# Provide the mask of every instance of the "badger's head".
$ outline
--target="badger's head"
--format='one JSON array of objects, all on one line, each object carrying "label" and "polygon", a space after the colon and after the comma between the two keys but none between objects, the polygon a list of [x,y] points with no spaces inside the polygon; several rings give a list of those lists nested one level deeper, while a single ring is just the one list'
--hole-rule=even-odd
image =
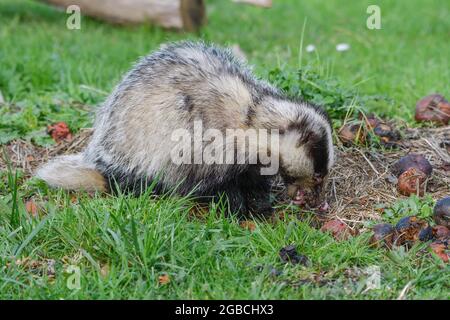
[{"label": "badger's head", "polygon": [[307,204],[312,207],[316,206],[320,203],[324,184],[334,161],[334,153],[332,139],[332,132],[331,123],[327,115],[322,109],[304,103],[298,104],[298,115],[291,119],[287,125],[281,131],[279,145],[280,174],[284,181],[287,187],[287,193],[292,199],[293,203],[298,205]]}]

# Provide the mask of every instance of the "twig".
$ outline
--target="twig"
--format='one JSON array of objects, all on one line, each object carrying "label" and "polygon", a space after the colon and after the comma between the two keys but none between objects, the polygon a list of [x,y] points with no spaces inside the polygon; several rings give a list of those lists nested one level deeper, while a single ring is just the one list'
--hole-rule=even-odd
[{"label": "twig", "polygon": [[372,170],[379,176],[380,174],[376,169],[372,163],[364,154],[360,149],[356,149],[363,157],[368,163]]},{"label": "twig", "polygon": [[406,295],[409,290],[411,287],[414,281],[412,279],[411,282],[410,280],[402,290],[397,299],[398,300],[404,300],[406,299]]}]

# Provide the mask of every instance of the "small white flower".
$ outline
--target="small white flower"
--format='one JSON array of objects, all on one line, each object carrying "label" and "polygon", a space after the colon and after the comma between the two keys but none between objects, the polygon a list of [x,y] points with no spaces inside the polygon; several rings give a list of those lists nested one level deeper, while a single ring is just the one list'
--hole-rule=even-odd
[{"label": "small white flower", "polygon": [[316,47],[314,45],[310,44],[308,45],[307,45],[305,49],[307,53],[308,52],[309,53],[315,51]]},{"label": "small white flower", "polygon": [[350,49],[350,45],[346,43],[339,43],[341,44],[337,44],[336,49],[338,51],[346,51]]}]

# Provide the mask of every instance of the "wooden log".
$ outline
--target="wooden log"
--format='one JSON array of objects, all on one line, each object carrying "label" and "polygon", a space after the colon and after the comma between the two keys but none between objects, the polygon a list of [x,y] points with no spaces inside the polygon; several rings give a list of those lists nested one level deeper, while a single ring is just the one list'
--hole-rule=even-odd
[{"label": "wooden log", "polygon": [[166,28],[172,28],[182,30],[193,31],[197,30],[206,23],[205,5],[203,0],[39,0],[59,7],[66,8],[71,5],[78,5],[82,14],[103,20],[113,23],[124,24],[135,24],[147,22]]},{"label": "wooden log", "polygon": [[238,3],[250,4],[251,5],[258,6],[266,8],[271,8],[272,6],[272,0],[233,0],[233,2]]}]

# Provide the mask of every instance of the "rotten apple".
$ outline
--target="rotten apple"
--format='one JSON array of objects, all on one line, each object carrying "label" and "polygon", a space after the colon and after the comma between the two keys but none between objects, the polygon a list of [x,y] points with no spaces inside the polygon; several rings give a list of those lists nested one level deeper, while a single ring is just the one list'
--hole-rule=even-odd
[{"label": "rotten apple", "polygon": [[405,245],[410,247],[419,239],[419,235],[422,229],[427,228],[427,222],[415,216],[408,216],[399,220],[395,227],[396,231],[396,238],[394,242],[397,245]]},{"label": "rotten apple", "polygon": [[350,146],[353,144],[364,144],[366,140],[367,133],[366,132],[362,126],[358,124],[346,124],[339,129],[338,135],[340,139],[345,146]]},{"label": "rotten apple", "polygon": [[409,169],[414,167],[418,169],[424,173],[428,176],[432,175],[433,168],[429,161],[423,156],[419,154],[415,154],[411,153],[403,157],[395,163],[393,165],[391,169],[394,175],[398,177],[403,173]]},{"label": "rotten apple", "polygon": [[425,192],[426,186],[427,175],[420,170],[413,167],[402,173],[398,179],[398,189],[401,194],[408,196],[412,194],[418,194],[419,196],[423,196]]},{"label": "rotten apple", "polygon": [[450,254],[447,241],[437,241],[430,244],[430,247],[433,253],[437,255],[443,262],[449,262]]},{"label": "rotten apple", "polygon": [[446,227],[441,225],[437,225],[433,227],[433,232],[435,236],[435,238],[440,239],[445,239],[450,238],[450,230]]},{"label": "rotten apple", "polygon": [[375,126],[373,130],[374,134],[381,138],[380,139],[383,145],[388,146],[395,146],[395,143],[400,140],[401,137],[399,132],[397,131],[391,126],[385,123],[380,123]]},{"label": "rotten apple", "polygon": [[450,117],[450,104],[442,95],[438,94],[432,94],[423,98],[417,102],[416,107],[415,118],[417,122],[426,121],[430,121],[441,124],[446,125],[449,123]]},{"label": "rotten apple", "polygon": [[384,246],[388,248],[391,248],[394,240],[395,230],[395,229],[391,224],[385,223],[381,223],[376,225],[375,225],[372,230],[373,230],[373,234],[369,242],[373,246]]},{"label": "rotten apple", "polygon": [[436,224],[450,228],[450,196],[442,199],[436,202],[434,209],[433,217]]},{"label": "rotten apple", "polygon": [[372,130],[379,124],[381,123],[381,120],[377,118],[374,114],[370,114],[366,116],[362,115],[358,118],[362,119],[363,118],[365,122],[367,129]]}]

